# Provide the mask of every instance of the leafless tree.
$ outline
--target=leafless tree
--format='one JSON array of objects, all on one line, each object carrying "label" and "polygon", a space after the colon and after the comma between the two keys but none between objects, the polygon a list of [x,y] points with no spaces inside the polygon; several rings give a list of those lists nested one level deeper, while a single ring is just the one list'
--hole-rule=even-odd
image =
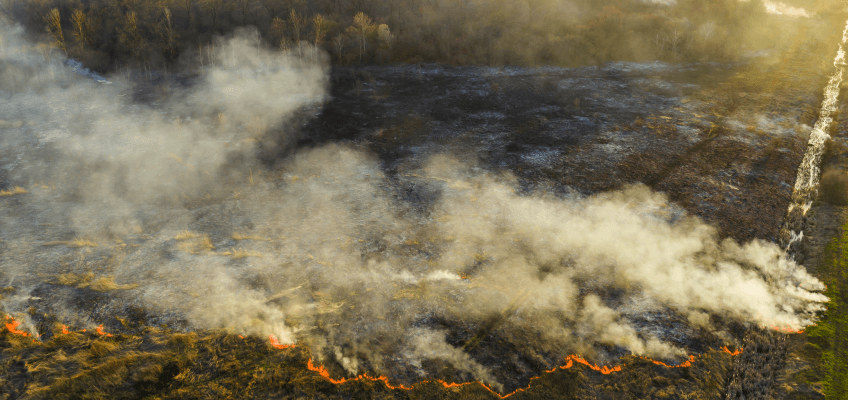
[{"label": "leafless tree", "polygon": [[184,7],[188,17],[188,23],[191,27],[194,23],[193,4],[194,0],[183,0],[183,7]]},{"label": "leafless tree", "polygon": [[302,31],[306,21],[304,17],[299,14],[293,7],[290,11],[288,18],[289,25],[291,29],[293,39],[295,43],[299,43]]},{"label": "leafless tree", "polygon": [[369,34],[374,28],[373,21],[364,12],[359,12],[354,17],[354,23],[349,29],[356,37],[359,47],[360,63],[362,60],[362,56],[366,49]]},{"label": "leafless tree", "polygon": [[202,6],[209,14],[212,20],[213,30],[217,30],[217,24],[219,15],[221,11],[221,7],[223,3],[223,0],[202,0]]},{"label": "leafless tree", "polygon": [[45,18],[47,25],[47,30],[54,39],[61,50],[64,52],[66,51],[65,41],[62,30],[61,21],[61,17],[58,9],[54,8],[49,12]]},{"label": "leafless tree", "polygon": [[140,30],[138,23],[138,17],[135,11],[131,11],[126,14],[123,28],[123,32],[120,35],[120,41],[124,46],[136,60],[140,60],[146,46],[145,40]]},{"label": "leafless tree", "polygon": [[167,7],[162,7],[162,16],[160,21],[156,28],[156,31],[162,43],[163,49],[163,55],[168,59],[174,59],[177,55],[177,45],[179,36],[175,33],[171,10]]},{"label": "leafless tree", "polygon": [[282,8],[282,4],[277,0],[259,0],[259,3],[265,10],[268,13],[269,19],[273,21],[277,17],[279,12]]},{"label": "leafless tree", "polygon": [[86,46],[90,46],[92,44],[92,40],[89,26],[86,18],[86,14],[80,9],[75,9],[72,14],[72,21],[74,26],[74,30],[73,32],[81,49],[84,50]]},{"label": "leafless tree", "polygon": [[333,46],[336,52],[338,61],[339,60],[341,62],[342,52],[344,48],[344,36],[341,34],[337,35],[333,38]]}]

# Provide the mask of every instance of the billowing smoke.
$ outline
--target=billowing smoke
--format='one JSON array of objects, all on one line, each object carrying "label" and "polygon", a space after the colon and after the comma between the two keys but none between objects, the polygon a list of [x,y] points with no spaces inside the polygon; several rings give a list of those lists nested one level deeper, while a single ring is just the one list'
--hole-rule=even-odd
[{"label": "billowing smoke", "polygon": [[[249,30],[222,41],[212,50],[217,59],[188,90],[162,85],[169,98],[159,105],[134,103],[132,85],[115,78],[106,86],[73,74],[47,51],[22,40],[18,29],[2,25],[0,114],[11,121],[1,126],[0,153],[8,189],[19,186],[26,191],[1,197],[0,280],[18,289],[15,296],[0,299],[3,310],[17,314],[33,302],[32,292],[47,285],[110,293],[115,311],[124,306],[141,307],[159,322],[185,328],[220,328],[243,334],[272,335],[283,343],[310,343],[317,358],[332,356],[350,375],[401,363],[426,377],[428,360],[437,360],[497,388],[496,373],[470,354],[489,333],[516,338],[525,351],[602,355],[597,346],[614,346],[639,355],[672,358],[688,351],[632,320],[645,312],[674,312],[696,327],[722,328],[713,317],[791,329],[804,328],[825,297],[806,291],[821,285],[771,243],[720,241],[715,230],[642,185],[588,197],[518,192],[513,177],[493,174],[442,154],[393,177],[386,177],[378,160],[359,148],[336,144],[295,151],[271,167],[256,161],[257,145],[285,146],[296,133],[279,128],[296,113],[316,109],[327,96],[327,66],[316,51],[303,56],[266,51]],[[394,196],[398,182],[416,187],[432,199],[421,210]],[[71,303],[52,305],[68,325],[91,324]],[[455,325],[472,330],[471,338],[457,339]]]},{"label": "billowing smoke", "polygon": [[786,4],[782,2],[774,1],[764,0],[763,5],[768,13],[774,14],[785,15],[793,17],[810,17],[814,15],[805,9],[800,7],[796,7]]}]

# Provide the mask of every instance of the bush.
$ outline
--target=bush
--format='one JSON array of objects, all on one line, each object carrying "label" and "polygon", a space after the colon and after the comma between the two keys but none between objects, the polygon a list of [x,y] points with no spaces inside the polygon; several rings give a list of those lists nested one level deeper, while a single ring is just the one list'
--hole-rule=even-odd
[{"label": "bush", "polygon": [[827,139],[824,145],[822,160],[823,163],[828,163],[835,157],[842,155],[848,154],[848,145],[846,145],[844,141],[840,140]]},{"label": "bush", "polygon": [[830,204],[843,206],[848,204],[848,173],[838,170],[831,169],[825,171],[822,176],[819,189],[822,200]]}]

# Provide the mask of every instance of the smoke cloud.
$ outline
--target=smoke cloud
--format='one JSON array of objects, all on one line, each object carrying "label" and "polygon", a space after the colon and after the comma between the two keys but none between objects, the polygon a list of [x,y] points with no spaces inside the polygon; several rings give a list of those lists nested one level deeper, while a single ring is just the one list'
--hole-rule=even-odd
[{"label": "smoke cloud", "polygon": [[[482,337],[493,333],[511,338],[529,333],[545,339],[520,344],[530,350],[604,356],[598,345],[616,346],[634,354],[661,357],[683,356],[687,350],[632,319],[645,312],[672,310],[694,326],[721,329],[712,316],[769,326],[802,329],[827,298],[799,287],[819,288],[821,284],[771,243],[720,241],[714,229],[642,185],[588,197],[519,192],[513,177],[493,174],[443,154],[390,178],[373,156],[355,146],[334,144],[295,151],[271,168],[256,161],[261,143],[290,143],[296,133],[280,128],[298,112],[317,109],[327,96],[327,64],[317,52],[303,56],[266,51],[252,30],[218,41],[214,59],[196,84],[186,89],[160,88],[171,92],[164,104],[150,105],[133,101],[132,84],[112,76],[107,86],[74,74],[51,52],[22,40],[19,28],[0,25],[2,66],[0,113],[12,121],[1,128],[0,153],[7,187],[22,186],[27,192],[0,198],[0,280],[19,289],[16,296],[0,299],[0,308],[17,313],[29,306],[36,288],[66,286],[109,293],[115,308],[141,306],[157,321],[186,329],[219,328],[245,334],[272,335],[282,343],[307,342],[318,358],[331,357],[350,374],[384,369],[391,358],[426,376],[426,360],[439,360],[497,388],[496,372],[471,356]],[[435,195],[422,213],[394,195],[398,180]],[[53,305],[67,325],[88,323],[70,303]],[[444,325],[462,325],[477,333],[462,339]]]}]

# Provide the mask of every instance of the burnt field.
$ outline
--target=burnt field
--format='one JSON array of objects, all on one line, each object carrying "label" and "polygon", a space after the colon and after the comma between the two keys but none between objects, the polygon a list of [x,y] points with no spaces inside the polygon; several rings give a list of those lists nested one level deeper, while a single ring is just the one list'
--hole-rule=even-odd
[{"label": "burnt field", "polygon": [[[397,174],[398,182],[409,181],[399,171],[435,153],[450,152],[477,159],[482,168],[513,173],[526,191],[541,188],[587,195],[616,189],[639,182],[663,193],[690,212],[719,226],[722,234],[743,242],[758,238],[775,241],[806,142],[804,129],[814,121],[818,96],[815,90],[797,92],[790,102],[764,78],[752,76],[760,66],[639,64],[619,63],[600,70],[591,67],[574,69],[456,68],[434,66],[343,70],[334,72],[332,98],[319,117],[306,123],[300,146],[341,140],[365,145],[379,156],[386,170]],[[746,79],[763,79],[749,92],[739,91],[733,86]],[[413,203],[421,198],[410,181],[405,189]],[[823,76],[809,82],[824,84]]]},{"label": "burnt field", "polygon": [[[735,348],[754,350],[741,356],[772,366],[774,376],[784,367],[772,326],[794,331],[810,324],[811,308],[786,293],[810,279],[775,246],[831,65],[833,47],[812,39],[787,49],[758,54],[732,64],[609,63],[602,68],[504,68],[413,65],[331,68],[283,59],[291,69],[257,75],[227,64],[225,59],[205,73],[99,85],[71,75],[21,98],[13,91],[3,103],[2,206],[0,310],[21,323],[0,332],[0,398],[116,397],[137,398],[490,398],[506,394],[538,398],[717,398],[727,394]],[[622,367],[608,375],[571,361],[575,355],[592,366]],[[363,374],[380,378],[333,384]]]}]

